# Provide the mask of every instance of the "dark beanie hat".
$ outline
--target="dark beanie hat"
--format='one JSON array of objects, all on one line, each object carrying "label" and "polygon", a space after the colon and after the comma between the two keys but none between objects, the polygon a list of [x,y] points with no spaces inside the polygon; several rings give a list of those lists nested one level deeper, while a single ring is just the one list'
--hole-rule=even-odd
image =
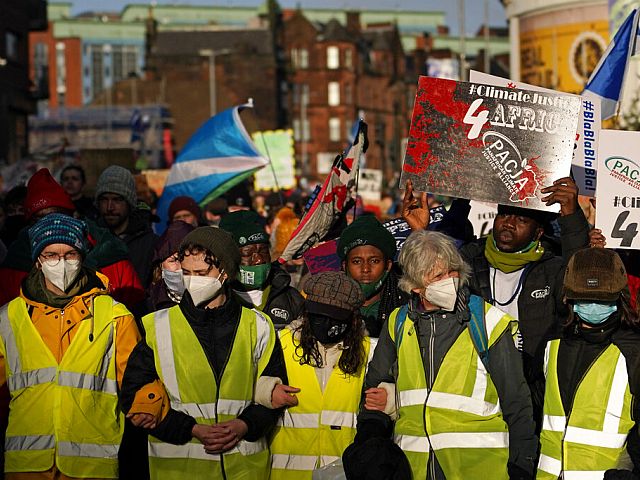
[{"label": "dark beanie hat", "polygon": [[361,289],[357,282],[349,277],[343,272],[324,272],[308,277],[304,284],[303,289],[306,295],[305,304],[307,312],[330,316],[338,320],[346,320],[350,318],[353,312],[360,308],[365,299]]},{"label": "dark beanie hat", "polygon": [[539,210],[525,208],[509,205],[503,205],[499,204],[497,210],[498,215],[515,215],[530,218],[537,222],[540,226],[545,227],[559,216],[557,213]]},{"label": "dark beanie hat", "polygon": [[270,240],[261,222],[260,216],[254,211],[247,210],[243,210],[226,214],[220,222],[219,227],[224,230],[232,234],[234,240],[239,247],[252,244],[269,244]]},{"label": "dark beanie hat", "polygon": [[27,194],[24,202],[25,212],[27,219],[31,218],[34,214],[47,208],[55,207],[65,210],[70,214],[75,211],[75,206],[69,196],[64,190],[62,186],[52,177],[48,169],[42,168],[35,173],[30,179],[27,186]]},{"label": "dark beanie hat", "polygon": [[366,245],[371,245],[380,249],[387,259],[393,259],[396,254],[396,243],[392,234],[372,215],[365,215],[357,218],[347,227],[343,231],[337,243],[337,254],[343,260],[346,258],[349,251],[356,247]]},{"label": "dark beanie hat", "polygon": [[191,232],[196,228],[191,225],[181,221],[171,223],[160,237],[155,248],[152,263],[160,263],[179,250],[182,240]]},{"label": "dark beanie hat", "polygon": [[564,289],[566,298],[573,300],[606,301],[616,301],[627,285],[628,280],[623,262],[617,253],[611,250],[602,248],[587,248],[576,252],[570,259],[565,272],[564,283]]},{"label": "dark beanie hat", "polygon": [[194,199],[188,196],[180,196],[175,198],[174,198],[169,207],[168,214],[169,221],[171,221],[176,213],[180,211],[185,210],[190,212],[199,219],[201,216],[201,210],[200,208]]},{"label": "dark beanie hat", "polygon": [[211,252],[216,259],[220,261],[221,266],[230,279],[235,279],[238,273],[240,261],[240,254],[237,246],[234,242],[232,236],[227,232],[219,228],[206,226],[196,228],[185,237],[180,245],[180,251],[191,245],[198,246]]},{"label": "dark beanie hat", "polygon": [[53,213],[45,216],[33,225],[28,231],[31,250],[31,255],[33,262],[37,259],[43,249],[52,244],[65,244],[74,248],[85,257],[87,250],[87,226],[85,222],[67,215],[57,213]]}]

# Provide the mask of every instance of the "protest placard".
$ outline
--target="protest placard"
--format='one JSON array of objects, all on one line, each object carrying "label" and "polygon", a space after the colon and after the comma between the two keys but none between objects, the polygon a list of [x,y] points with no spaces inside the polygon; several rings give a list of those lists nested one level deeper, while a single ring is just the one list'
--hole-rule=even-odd
[{"label": "protest placard", "polygon": [[273,169],[268,165],[255,173],[255,186],[256,190],[267,190],[286,189],[294,188],[296,185],[295,177],[293,131],[289,129],[287,130],[281,130],[258,132],[253,133],[252,137],[255,144],[259,151],[271,162]]},{"label": "protest placard", "polygon": [[493,203],[488,203],[476,201],[471,201],[470,204],[471,209],[468,216],[469,220],[473,226],[474,234],[479,238],[487,236],[492,231],[494,218],[497,214],[497,204]]},{"label": "protest placard", "polygon": [[543,186],[558,178],[569,175],[580,104],[580,100],[574,96],[557,93],[546,93],[425,77],[420,77],[414,107],[409,138],[400,181],[400,185],[411,179],[416,190],[476,200],[558,212],[559,205],[546,206],[540,199]]},{"label": "protest placard", "polygon": [[383,176],[382,171],[378,169],[370,169],[362,168],[359,170],[358,189],[358,194],[366,201],[380,201],[382,188]]},{"label": "protest placard", "polygon": [[640,154],[638,147],[640,140],[640,133],[629,131],[601,130],[600,135],[597,192],[596,225],[607,239],[607,247],[629,249],[640,249],[640,240],[638,224],[640,220]]},{"label": "protest placard", "polygon": [[[579,190],[579,194],[591,197],[595,197],[596,187],[597,147],[600,129],[600,121],[601,115],[599,102],[593,102],[588,99],[576,96],[582,100],[574,147],[574,152],[571,171]],[[470,77],[471,82],[514,88],[551,93],[555,92],[552,90],[521,82],[515,82],[509,79],[471,70]]]}]

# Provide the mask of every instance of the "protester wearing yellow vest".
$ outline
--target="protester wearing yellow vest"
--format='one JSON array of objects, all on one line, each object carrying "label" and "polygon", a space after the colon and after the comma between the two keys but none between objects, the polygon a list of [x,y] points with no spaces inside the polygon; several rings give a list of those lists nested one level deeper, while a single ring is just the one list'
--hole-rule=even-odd
[{"label": "protester wearing yellow vest", "polygon": [[[265,436],[275,425],[280,412],[254,403],[257,380],[263,376],[287,379],[280,346],[269,318],[256,310],[242,306],[237,298],[230,292],[228,280],[238,274],[239,254],[231,236],[218,228],[200,227],[188,234],[181,244],[179,253],[186,289],[179,305],[147,315],[143,320],[146,338],[133,352],[126,371],[123,388],[123,407],[138,425],[150,428],[149,447],[149,462],[151,478],[161,480],[248,479],[267,480],[269,476],[269,452]],[[160,378],[166,390],[164,398],[152,397],[153,403],[144,402],[136,392],[155,378]]]},{"label": "protester wearing yellow vest", "polygon": [[140,338],[134,319],[127,309],[108,295],[108,279],[82,265],[87,250],[86,227],[84,222],[62,214],[49,214],[29,229],[33,268],[23,282],[20,296],[0,309],[0,385],[7,385],[10,395],[9,412],[2,411],[3,423],[8,412],[4,460],[5,478],[11,480],[97,478],[118,478],[118,453],[125,420],[119,412],[118,392],[129,355]]},{"label": "protester wearing yellow vest", "polygon": [[[640,471],[640,440],[636,423],[640,413],[636,398],[640,390],[640,336],[637,332],[640,323],[637,313],[630,308],[626,273],[622,261],[615,252],[600,247],[578,251],[569,261],[564,278],[564,295],[571,310],[563,338],[548,342],[545,354],[546,386],[545,390],[542,429],[540,437],[541,448],[537,474],[538,479],[604,479],[611,480],[637,478]],[[632,463],[628,464],[625,453],[629,454]],[[635,475],[625,470],[634,470]]]},{"label": "protester wearing yellow vest", "polygon": [[271,445],[272,461],[271,480],[284,480],[311,479],[314,470],[337,461],[355,436],[355,425],[366,366],[375,346],[364,333],[364,325],[358,311],[365,299],[358,284],[341,272],[324,272],[308,278],[304,285],[306,297],[304,315],[279,332],[290,386],[276,385],[269,403],[274,407],[289,406],[276,428]]},{"label": "protester wearing yellow vest", "polygon": [[[400,288],[412,295],[408,307],[396,310],[384,327],[365,379],[365,388],[376,387],[385,382],[395,384],[396,394],[388,400],[397,400],[397,415],[390,416],[380,411],[373,411],[366,402],[358,418],[356,444],[391,435],[409,459],[414,480],[528,479],[533,477],[537,443],[534,428],[530,395],[523,375],[521,358],[514,344],[512,318],[476,297],[484,326],[487,355],[481,358],[468,326],[471,315],[467,285],[469,270],[449,237],[438,232],[420,231],[411,234],[400,253],[399,262],[403,270]],[[382,478],[371,466],[361,465],[362,475],[351,475],[349,479]],[[354,472],[352,462],[358,463],[358,458],[347,458],[345,453],[345,468]]]}]

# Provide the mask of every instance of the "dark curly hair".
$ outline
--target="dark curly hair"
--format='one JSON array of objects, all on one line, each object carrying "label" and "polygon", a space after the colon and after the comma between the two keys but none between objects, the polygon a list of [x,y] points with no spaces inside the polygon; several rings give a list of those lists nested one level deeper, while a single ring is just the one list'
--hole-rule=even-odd
[{"label": "dark curly hair", "polygon": [[212,252],[198,244],[193,243],[189,243],[181,247],[178,254],[178,258],[181,263],[186,256],[196,255],[200,254],[204,254],[204,260],[209,266],[209,270],[215,266],[219,271],[221,267],[221,261],[215,257]]},{"label": "dark curly hair", "polygon": [[[618,311],[620,315],[622,328],[632,329],[640,333],[640,317],[637,311],[636,311],[631,307],[629,290],[625,288],[621,293],[617,301]],[[569,308],[569,314],[567,320],[564,324],[564,328],[569,329],[573,328],[579,321],[578,316],[573,312],[573,308]],[[569,301],[569,306],[573,305],[574,301]]]},{"label": "dark curly hair", "polygon": [[[349,375],[356,376],[360,374],[361,370],[366,364],[366,355],[363,343],[364,335],[364,325],[360,316],[359,311],[355,311],[351,317],[352,327],[347,333],[343,340],[343,344],[344,348],[338,362],[338,366],[345,375]],[[317,345],[317,341],[312,332],[308,319],[305,314],[302,323],[293,331],[294,335],[295,355],[301,365],[307,364],[319,368],[323,367],[323,361]],[[298,332],[299,340],[295,339]]]}]

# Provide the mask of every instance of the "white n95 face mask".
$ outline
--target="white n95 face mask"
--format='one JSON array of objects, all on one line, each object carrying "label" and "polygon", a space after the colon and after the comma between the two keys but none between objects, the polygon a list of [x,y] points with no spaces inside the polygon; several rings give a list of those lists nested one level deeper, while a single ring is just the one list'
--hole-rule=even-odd
[{"label": "white n95 face mask", "polygon": [[424,294],[425,299],[432,304],[437,306],[446,311],[453,311],[455,307],[457,298],[457,293],[459,282],[459,278],[449,277],[435,282],[426,287]]},{"label": "white n95 face mask", "polygon": [[67,288],[74,282],[78,275],[81,267],[81,263],[80,260],[66,260],[62,259],[53,265],[46,261],[41,262],[42,272],[46,279],[61,290],[66,292]]},{"label": "white n95 face mask", "polygon": [[194,305],[198,306],[205,302],[210,300],[217,296],[223,286],[219,278],[222,274],[222,271],[217,278],[206,276],[202,276],[184,275],[184,282],[185,286],[192,298]]}]

